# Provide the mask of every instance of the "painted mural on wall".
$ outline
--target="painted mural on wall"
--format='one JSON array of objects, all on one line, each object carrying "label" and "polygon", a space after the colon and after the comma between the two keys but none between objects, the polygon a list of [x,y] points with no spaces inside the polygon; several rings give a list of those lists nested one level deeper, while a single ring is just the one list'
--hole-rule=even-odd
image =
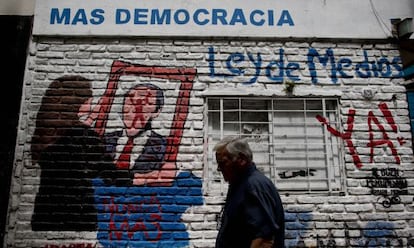
[{"label": "painted mural on wall", "polygon": [[[34,212],[32,219],[32,229],[36,231],[97,231],[97,238],[103,247],[187,247],[189,238],[185,224],[180,222],[181,216],[189,207],[203,204],[201,179],[189,172],[178,170],[176,161],[188,112],[190,97],[195,73],[195,69],[155,67],[136,65],[121,61],[113,61],[105,92],[99,97],[92,95],[92,82],[80,76],[64,76],[52,82],[44,95],[37,117],[31,148],[33,163],[40,165],[41,171],[39,192],[36,197]],[[166,85],[177,85],[175,109],[164,111]],[[164,115],[163,119],[154,125],[160,115]]]},{"label": "painted mural on wall", "polygon": [[[34,231],[96,231],[98,243],[104,247],[186,247],[190,244],[186,225],[181,222],[181,215],[192,206],[203,204],[201,179],[187,171],[178,171],[176,160],[189,110],[190,95],[196,73],[195,69],[138,65],[116,60],[108,73],[109,78],[104,86],[98,86],[86,78],[78,76],[63,76],[53,81],[44,94],[36,119],[36,126],[31,144],[32,162],[40,166],[41,171],[39,191],[37,195],[31,224]],[[273,83],[283,83],[286,79],[295,82],[301,80],[301,70],[309,70],[311,83],[316,84],[321,73],[328,73],[328,78],[334,85],[341,78],[369,78],[373,77],[394,78],[403,77],[399,57],[380,57],[375,60],[369,59],[367,51],[362,51],[362,60],[354,61],[349,58],[336,56],[334,50],[309,48],[306,63],[287,62],[284,48],[279,50],[278,57],[270,60],[260,53],[241,52],[228,55],[219,73],[216,69],[224,58],[216,59],[217,51],[214,47],[210,47],[208,51],[209,77],[243,77],[245,84],[256,83],[259,76],[265,75]],[[378,201],[385,209],[402,202],[400,196],[408,194],[407,183],[401,164],[401,156],[398,150],[406,141],[401,137],[393,116],[386,103],[379,103],[378,109],[370,111],[367,116],[369,163],[375,162],[374,152],[379,148],[392,154],[386,158],[396,167],[386,169],[374,168],[371,175],[364,181]],[[339,227],[345,230],[344,238],[348,244],[366,247],[399,245],[403,241],[396,235],[394,223],[385,221],[373,221],[361,226],[353,222],[336,222],[334,227],[323,227],[330,232],[326,237],[312,235],[317,219],[311,210],[303,212],[289,209],[286,213],[288,247],[316,247],[307,243],[310,236],[318,247],[342,247],[331,233]],[[321,116],[315,117],[331,134],[343,140],[356,168],[360,169],[365,166],[353,139],[355,120],[358,116],[355,109],[348,109],[345,132],[330,127],[328,118]],[[315,170],[298,170],[290,174],[282,172],[280,178],[309,177],[314,175]],[[44,247],[96,247],[94,243],[74,243],[70,245],[48,244]],[[362,231],[358,238],[348,234],[354,230]],[[408,242],[414,245],[414,239],[410,238]]]}]

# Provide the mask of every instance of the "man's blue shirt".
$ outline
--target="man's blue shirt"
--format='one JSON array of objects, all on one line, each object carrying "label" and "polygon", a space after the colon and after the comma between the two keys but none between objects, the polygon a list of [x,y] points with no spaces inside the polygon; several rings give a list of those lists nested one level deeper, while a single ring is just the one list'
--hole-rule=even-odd
[{"label": "man's blue shirt", "polygon": [[259,171],[253,163],[238,179],[237,181],[230,184],[223,212],[221,227],[217,239],[216,248],[249,248],[252,240],[259,238],[274,238],[274,248],[284,247],[284,237],[285,233],[284,216],[284,209],[280,197],[276,188],[272,181]]}]

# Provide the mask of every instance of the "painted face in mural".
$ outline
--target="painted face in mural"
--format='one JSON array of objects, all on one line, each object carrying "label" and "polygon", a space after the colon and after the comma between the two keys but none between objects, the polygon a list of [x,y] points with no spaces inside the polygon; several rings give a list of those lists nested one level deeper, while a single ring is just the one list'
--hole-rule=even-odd
[{"label": "painted face in mural", "polygon": [[134,88],[129,91],[125,97],[123,109],[123,121],[126,128],[127,135],[130,137],[135,136],[141,132],[145,129],[147,125],[151,120],[159,115],[160,111],[157,106],[157,90],[142,85]]}]

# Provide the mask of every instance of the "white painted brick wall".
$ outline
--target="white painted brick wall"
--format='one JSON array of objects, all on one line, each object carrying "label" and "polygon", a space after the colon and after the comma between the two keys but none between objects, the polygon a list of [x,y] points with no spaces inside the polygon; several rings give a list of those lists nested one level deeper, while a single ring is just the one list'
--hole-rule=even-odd
[{"label": "white painted brick wall", "polygon": [[[357,111],[352,139],[364,165],[361,169],[356,168],[352,158],[347,149],[344,159],[346,164],[346,196],[312,195],[282,195],[286,212],[296,218],[296,225],[287,231],[287,244],[293,245],[301,241],[308,247],[314,247],[334,240],[336,247],[344,247],[358,242],[366,229],[375,222],[392,226],[394,236],[388,238],[394,241],[400,239],[406,245],[414,243],[414,207],[413,203],[414,185],[414,162],[407,104],[403,79],[375,77],[365,78],[356,77],[354,65],[343,70],[354,78],[338,78],[338,83],[332,83],[329,70],[315,59],[318,84],[311,84],[311,73],[307,68],[307,54],[310,47],[314,48],[323,56],[330,47],[338,60],[345,57],[356,63],[364,60],[364,49],[372,61],[385,56],[391,59],[399,54],[396,46],[392,44],[322,41],[195,40],[94,39],[56,38],[45,38],[37,37],[31,45],[27,65],[16,151],[16,157],[11,189],[11,196],[6,234],[6,247],[44,247],[48,244],[94,243],[99,247],[95,232],[32,232],[30,222],[34,200],[39,184],[39,168],[30,164],[29,143],[35,124],[35,118],[43,94],[51,81],[63,75],[80,75],[92,80],[96,95],[101,95],[105,89],[112,61],[119,59],[138,64],[158,66],[196,68],[197,72],[191,97],[189,113],[177,163],[181,169],[193,170],[196,175],[203,177],[204,161],[203,137],[206,126],[204,122],[204,95],[213,92],[232,92],[236,94],[284,96],[283,87],[264,76],[264,66],[271,61],[279,59],[279,49],[284,48],[284,63],[295,62],[300,64],[300,71],[294,74],[300,77],[295,90],[296,96],[341,96],[342,128],[346,128],[347,112],[351,108]],[[366,179],[372,175],[371,168],[385,168],[396,165],[390,150],[374,149],[375,164],[370,164],[369,158],[367,117],[370,110],[380,115],[377,105],[384,101],[390,109],[398,127],[398,134],[388,132],[392,138],[401,137],[407,142],[397,149],[402,162],[398,167],[407,181],[409,196],[401,195],[401,203],[393,204],[388,208],[383,207],[367,186]],[[220,211],[225,197],[221,195],[212,195],[205,191],[204,206],[195,206],[181,217],[188,227],[191,247],[204,248],[213,247],[216,234],[216,216]],[[213,47],[215,51],[215,74],[227,73],[226,60],[231,53],[243,53],[262,54],[262,71],[256,82],[247,87],[240,84],[254,76],[255,69],[252,63],[244,63],[247,76],[230,78],[210,77],[208,47]],[[368,101],[361,93],[367,88],[376,93]]]}]

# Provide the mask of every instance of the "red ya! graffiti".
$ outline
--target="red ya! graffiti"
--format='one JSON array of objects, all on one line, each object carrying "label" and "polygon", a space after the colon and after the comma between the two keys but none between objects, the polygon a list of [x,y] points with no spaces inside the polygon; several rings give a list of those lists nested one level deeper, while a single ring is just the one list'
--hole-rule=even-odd
[{"label": "red ya! graffiti", "polygon": [[[385,145],[391,150],[391,153],[394,158],[396,163],[400,165],[401,160],[394,143],[389,136],[385,127],[379,120],[372,111],[369,111],[367,120],[369,135],[369,141],[366,147],[370,147],[370,163],[372,163],[374,158],[374,148],[379,147]],[[326,118],[319,115],[315,116],[321,124],[326,125],[328,131],[335,136],[342,138],[345,142],[348,149],[353,159],[353,161],[357,168],[361,168],[363,165],[361,161],[360,157],[354,144],[352,140],[352,136],[356,111],[353,109],[349,109],[348,114],[348,118],[346,123],[347,127],[344,132],[340,132],[331,126]],[[392,132],[398,133],[398,128],[395,122],[391,112],[388,108],[387,103],[380,103],[378,106],[384,117],[387,123],[391,128]],[[382,135],[382,138],[378,139],[374,137],[374,123]],[[403,145],[405,143],[404,138],[400,137],[396,137],[397,141],[399,145]]]}]

